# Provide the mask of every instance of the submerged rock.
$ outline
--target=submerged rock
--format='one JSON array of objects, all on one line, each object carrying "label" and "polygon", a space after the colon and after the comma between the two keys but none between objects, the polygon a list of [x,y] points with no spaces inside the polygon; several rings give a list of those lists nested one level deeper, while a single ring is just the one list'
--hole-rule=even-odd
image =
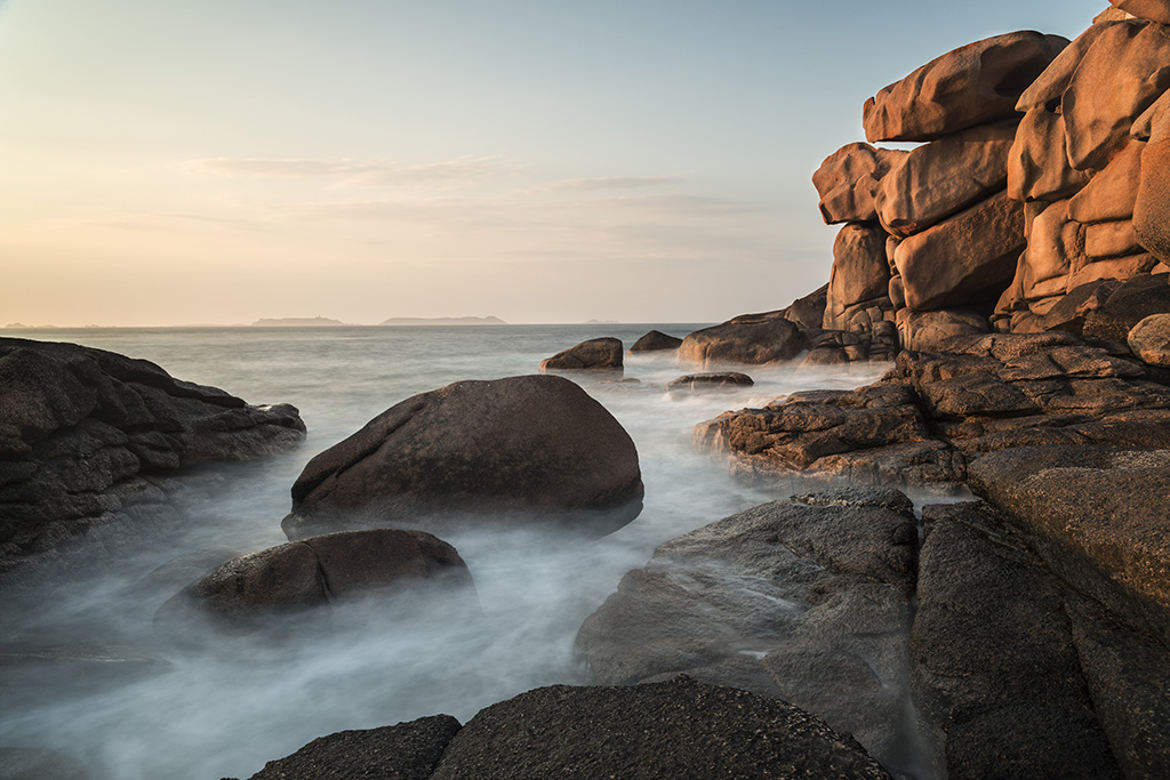
[{"label": "submerged rock", "polygon": [[628,687],[581,687],[555,686],[533,690],[480,711],[453,737],[432,777],[436,780],[463,779],[502,780],[551,777],[702,780],[721,777],[762,777],[889,778],[888,774],[849,737],[840,735],[812,716],[788,704],[743,691],[680,680]]},{"label": "submerged rock", "polygon": [[[466,565],[452,546],[425,532],[393,529],[379,529],[323,535],[285,544],[230,560],[188,587],[176,600],[191,603],[213,615],[240,620],[322,606],[336,601],[365,595],[446,589],[471,589],[472,581]],[[182,604],[168,604],[163,606],[163,615]]]},{"label": "submerged rock", "polygon": [[629,350],[631,354],[656,351],[676,350],[682,343],[682,339],[669,335],[657,330],[651,330],[636,340]]},{"label": "submerged rock", "polygon": [[430,778],[451,739],[462,728],[457,720],[449,715],[438,715],[379,728],[338,732],[314,740],[287,757],[268,762],[262,770],[251,776],[248,780],[289,780],[293,778],[392,778],[396,780],[426,780]]},{"label": "submerged rock", "polygon": [[289,448],[303,440],[305,427],[295,408],[287,405],[255,407],[221,390],[174,379],[156,364],[101,350],[62,343],[0,338],[0,503],[5,507],[0,523],[0,571],[17,565],[22,558],[54,548],[95,526],[131,521],[136,507],[151,506],[165,508],[166,496],[153,481],[199,463],[251,459]]},{"label": "submerged rock", "polygon": [[603,369],[619,370],[623,368],[623,344],[618,338],[604,337],[585,341],[540,362],[540,373],[552,370],[570,370]]},{"label": "submerged rock", "polygon": [[889,760],[898,752],[898,726],[907,693],[906,664],[916,557],[916,531],[910,501],[897,491],[854,490],[795,497],[758,506],[661,544],[646,567],[627,573],[614,594],[582,625],[576,644],[595,680],[609,684],[634,684],[682,672],[710,683],[740,687],[783,699],[824,719],[834,728],[850,732],[878,758]]},{"label": "submerged rock", "polygon": [[370,421],[363,429],[312,459],[292,487],[293,508],[282,524],[290,540],[334,530],[382,527],[451,528],[505,519],[600,536],[624,525],[640,514],[643,489],[635,443],[608,411],[572,381],[552,375],[532,375],[489,381],[465,381],[406,399]]}]

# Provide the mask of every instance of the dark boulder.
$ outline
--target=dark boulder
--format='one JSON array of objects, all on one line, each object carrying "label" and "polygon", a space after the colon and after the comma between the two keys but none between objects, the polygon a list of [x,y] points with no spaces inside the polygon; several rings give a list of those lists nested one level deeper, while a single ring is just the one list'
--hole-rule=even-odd
[{"label": "dark boulder", "polygon": [[262,770],[251,776],[248,780],[294,780],[316,778],[338,780],[360,780],[364,778],[376,778],[390,780],[426,780],[430,778],[451,739],[460,729],[459,721],[449,715],[438,715],[379,728],[338,732],[314,740],[287,757],[268,762]]},{"label": "dark boulder", "polygon": [[609,412],[572,381],[552,375],[532,375],[489,381],[465,381],[412,397],[383,412],[355,434],[313,458],[292,487],[293,509],[282,525],[290,540],[334,530],[390,526],[431,528],[455,526],[503,517],[601,536],[628,523],[640,513],[643,489],[635,444]]},{"label": "dark boulder", "polygon": [[683,672],[705,682],[741,687],[795,704],[854,736],[876,757],[890,761],[899,750],[898,722],[907,694],[907,646],[915,572],[917,536],[910,501],[897,491],[853,490],[801,496],[758,506],[661,544],[645,568],[628,572],[613,595],[583,623],[575,643],[596,682],[631,685]]},{"label": "dark boulder", "polygon": [[657,330],[652,330],[637,339],[628,352],[632,354],[637,353],[658,351],[675,350],[682,344],[682,339],[669,335]]},{"label": "dark boulder", "polygon": [[829,284],[826,284],[805,296],[796,300],[782,311],[783,317],[804,329],[816,330],[821,327],[827,302]]},{"label": "dark boulder", "polygon": [[153,506],[178,523],[178,512],[166,506],[166,496],[156,483],[160,477],[180,474],[194,464],[255,458],[289,448],[302,440],[306,428],[293,406],[253,406],[221,390],[176,380],[155,364],[73,344],[0,338],[0,505],[5,506],[0,522],[0,570],[10,568],[32,555],[52,549],[94,527],[135,521],[137,515],[154,519]]},{"label": "dark boulder", "polygon": [[618,338],[604,337],[585,341],[542,361],[539,367],[541,373],[552,370],[577,370],[596,369],[619,370],[623,368],[623,344]]},{"label": "dark boulder", "polygon": [[1087,337],[1110,340],[1124,344],[1129,331],[1144,318],[1154,314],[1170,312],[1170,274],[1157,274],[1132,279],[1120,285],[1096,308],[1085,315],[1083,333]]},{"label": "dark boulder", "polygon": [[737,372],[721,372],[686,375],[673,380],[667,384],[667,390],[672,392],[683,391],[691,391],[705,389],[742,387],[754,385],[754,381],[745,374]]},{"label": "dark boulder", "polygon": [[772,314],[742,315],[727,322],[691,333],[684,340],[678,351],[679,360],[708,366],[723,363],[760,364],[790,361],[808,347],[807,339],[797,325],[782,316],[782,312]]},{"label": "dark boulder", "polygon": [[850,738],[837,733],[812,716],[784,702],[733,689],[707,685],[684,679],[630,687],[582,687],[554,686],[530,691],[482,710],[453,737],[432,777],[436,780],[475,778],[482,780],[553,777],[697,780],[738,777],[889,778],[888,774]]},{"label": "dark boulder", "polygon": [[425,532],[393,529],[378,529],[330,534],[292,542],[236,558],[216,568],[163,607],[162,615],[191,603],[216,616],[240,620],[320,606],[348,598],[373,594],[388,595],[406,591],[417,592],[442,588],[469,589],[473,587],[466,565],[452,546]]}]

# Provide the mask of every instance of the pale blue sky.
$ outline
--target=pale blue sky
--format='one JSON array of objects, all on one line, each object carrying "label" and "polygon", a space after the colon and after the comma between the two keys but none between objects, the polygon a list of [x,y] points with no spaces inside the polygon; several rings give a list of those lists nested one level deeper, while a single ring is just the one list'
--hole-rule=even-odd
[{"label": "pale blue sky", "polygon": [[809,176],[823,157],[860,135],[861,104],[872,93],[946,50],[986,36],[1025,28],[1075,37],[1105,5],[1099,0],[839,3],[642,1],[610,2],[441,2],[250,0],[7,0],[0,10],[0,259],[11,282],[0,289],[0,321],[119,324],[250,321],[263,316],[327,316],[373,323],[390,316],[494,314],[510,321],[703,321],[781,306],[827,279],[833,230],[820,224]]}]

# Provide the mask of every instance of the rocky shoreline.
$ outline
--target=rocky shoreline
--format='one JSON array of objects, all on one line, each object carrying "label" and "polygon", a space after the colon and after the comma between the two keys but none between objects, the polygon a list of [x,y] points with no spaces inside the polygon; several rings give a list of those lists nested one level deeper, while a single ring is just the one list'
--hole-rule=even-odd
[{"label": "rocky shoreline", "polygon": [[[877,93],[862,109],[866,138],[829,155],[813,178],[825,222],[842,223],[829,284],[777,311],[744,315],[681,337],[651,330],[628,353],[673,353],[686,373],[665,388],[673,394],[751,385],[750,365],[818,366],[891,361],[882,380],[850,391],[804,391],[697,423],[693,441],[743,477],[792,495],[733,514],[664,543],[581,625],[574,647],[593,684],[539,688],[485,708],[464,725],[447,715],[320,737],[252,778],[371,777],[1025,777],[1170,777],[1170,246],[1166,228],[1170,207],[1170,6],[1160,1],[1116,0],[1077,41],[1025,31],[987,38],[943,55]],[[208,631],[271,631],[272,643],[295,641],[298,626],[360,599],[405,605],[432,598],[445,616],[476,608],[474,574],[440,534],[469,523],[499,528],[533,523],[578,541],[612,532],[638,517],[644,491],[634,442],[608,411],[567,378],[590,370],[620,382],[626,355],[619,339],[598,337],[548,357],[534,376],[455,384],[404,400],[310,461],[291,489],[285,545],[209,563],[156,614],[158,630],[199,619]],[[306,429],[293,406],[253,406],[223,391],[176,380],[152,363],[73,345],[0,338],[0,574],[14,571],[99,527],[172,522],[165,482],[202,463],[260,457],[298,444]],[[25,752],[9,759],[46,768],[69,760]],[[910,152],[871,146],[892,141],[922,142]],[[915,504],[906,494],[967,498]]]}]

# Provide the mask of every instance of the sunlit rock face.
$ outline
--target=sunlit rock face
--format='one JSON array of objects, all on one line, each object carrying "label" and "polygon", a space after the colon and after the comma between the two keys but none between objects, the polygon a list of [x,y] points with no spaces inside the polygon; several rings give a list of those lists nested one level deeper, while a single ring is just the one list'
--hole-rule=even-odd
[{"label": "sunlit rock face", "polygon": [[292,406],[254,406],[222,390],[174,379],[157,365],[110,352],[69,344],[4,338],[0,340],[0,501],[5,507],[0,526],[0,569],[8,568],[27,556],[48,550],[93,527],[120,522],[128,526],[176,518],[168,506],[165,492],[153,480],[182,473],[185,467],[202,463],[251,459],[289,448],[303,440],[305,426]]},{"label": "sunlit rock face", "polygon": [[643,489],[635,444],[614,417],[573,382],[555,375],[532,375],[489,381],[465,381],[412,397],[388,409],[355,434],[313,458],[292,487],[293,509],[282,525],[291,540],[335,530],[380,527],[436,528],[467,527],[484,522],[515,521],[599,537],[632,521],[641,510]]}]

